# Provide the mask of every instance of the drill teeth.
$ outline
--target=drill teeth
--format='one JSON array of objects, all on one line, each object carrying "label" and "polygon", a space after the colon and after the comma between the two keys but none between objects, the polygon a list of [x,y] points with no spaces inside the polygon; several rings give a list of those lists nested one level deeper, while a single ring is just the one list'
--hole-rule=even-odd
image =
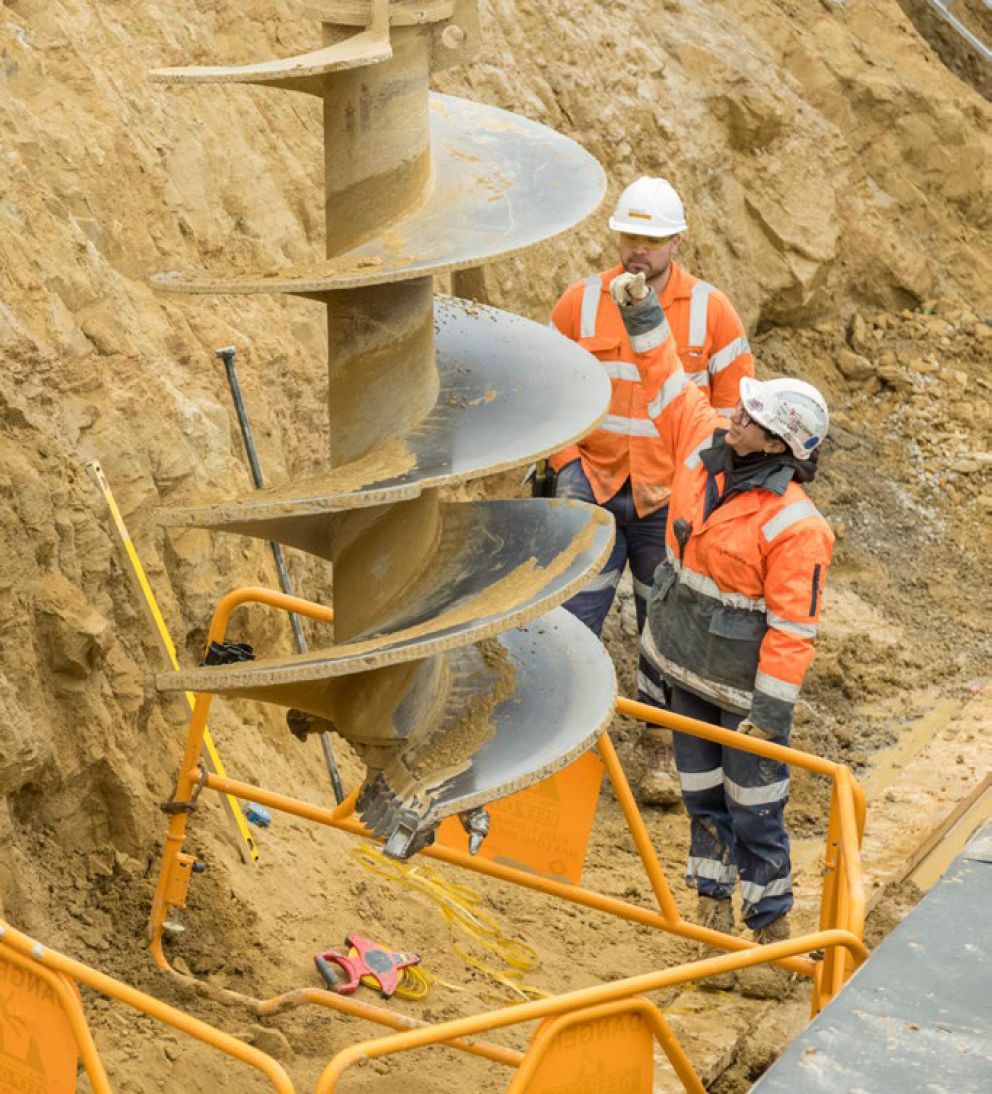
[{"label": "drill teeth", "polygon": [[376,836],[385,840],[388,853],[394,857],[405,858],[433,841],[433,834],[436,824],[423,825],[423,817],[427,809],[416,793],[408,798],[401,797],[395,791],[389,780],[385,771],[377,771],[366,782],[355,805],[362,821]]},{"label": "drill teeth", "polygon": [[[381,772],[376,772],[372,780],[366,783],[357,802],[357,808],[363,822],[377,835],[382,836],[388,828],[388,815],[392,804],[391,800],[392,796],[384,780]],[[384,830],[384,821],[386,826]]]}]

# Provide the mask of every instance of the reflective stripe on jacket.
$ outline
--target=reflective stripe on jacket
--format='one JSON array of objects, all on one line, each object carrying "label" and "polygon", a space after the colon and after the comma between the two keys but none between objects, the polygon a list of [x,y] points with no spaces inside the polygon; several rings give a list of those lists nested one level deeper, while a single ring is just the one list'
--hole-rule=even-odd
[{"label": "reflective stripe on jacket", "polygon": [[703,391],[712,406],[727,417],[737,405],[741,377],[754,377],[754,362],[742,322],[727,297],[713,286],[693,276],[673,261],[670,274],[660,300],[678,347],[679,356],[686,373]]},{"label": "reflective stripe on jacket", "polygon": [[673,470],[667,449],[659,443],[658,432],[648,414],[637,361],[652,368],[652,375],[666,375],[679,369],[678,353],[666,320],[661,327],[629,339],[619,312],[609,292],[610,281],[623,271],[621,265],[570,286],[552,310],[552,325],[562,334],[579,343],[599,359],[611,380],[612,392],[609,414],[599,427],[575,444],[554,454],[550,461],[556,471],[578,457],[599,504],[603,504],[616,494],[630,477],[633,501],[639,516],[647,516],[667,503]]},{"label": "reflective stripe on jacket", "polygon": [[[666,538],[666,560],[656,570],[641,651],[666,679],[729,710],[747,713],[756,725],[783,739],[789,734],[794,704],[813,655],[825,578],[835,536],[800,485],[790,479],[780,493],[760,487],[734,494],[704,518],[708,473],[701,454],[713,445],[721,420],[681,369],[659,385],[653,377],[644,387],[655,393],[648,406],[661,440],[673,455],[674,474]],[[678,544],[674,526],[681,518],[691,527],[684,549]],[[725,477],[722,471],[715,478],[722,495]]]}]

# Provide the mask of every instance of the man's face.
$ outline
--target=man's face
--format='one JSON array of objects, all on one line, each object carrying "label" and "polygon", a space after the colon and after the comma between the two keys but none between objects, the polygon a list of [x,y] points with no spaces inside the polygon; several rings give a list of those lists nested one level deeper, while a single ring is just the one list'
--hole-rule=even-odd
[{"label": "man's face", "polygon": [[649,282],[665,274],[676,252],[680,238],[678,234],[665,238],[619,233],[619,257],[626,273],[644,273]]}]

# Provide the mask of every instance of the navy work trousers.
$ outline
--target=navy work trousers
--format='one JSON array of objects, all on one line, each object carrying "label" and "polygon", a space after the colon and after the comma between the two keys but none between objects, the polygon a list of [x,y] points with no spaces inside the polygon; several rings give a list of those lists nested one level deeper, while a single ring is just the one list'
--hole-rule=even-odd
[{"label": "navy work trousers", "polygon": [[[617,587],[628,562],[632,573],[638,634],[643,630],[646,614],[646,598],[651,587],[655,570],[665,556],[665,534],[668,506],[641,518],[636,514],[629,478],[620,490],[602,506],[613,515],[616,525],[616,537],[612,551],[601,573],[581,591],[562,605],[599,637],[614,599]],[[579,459],[563,466],[557,477],[556,497],[573,499],[596,504],[596,500]],[[665,693],[655,674],[647,675],[642,657],[638,672],[638,690],[641,699],[665,707]]]},{"label": "navy work trousers", "polygon": [[[793,905],[790,846],[784,822],[784,812],[789,790],[788,766],[729,747],[675,732],[674,746],[683,799],[691,820],[691,839],[686,881],[704,895],[720,899],[729,898],[740,878],[744,921],[754,931],[787,914]],[[672,686],[671,711],[734,731],[745,716],[727,711],[679,686]]]}]

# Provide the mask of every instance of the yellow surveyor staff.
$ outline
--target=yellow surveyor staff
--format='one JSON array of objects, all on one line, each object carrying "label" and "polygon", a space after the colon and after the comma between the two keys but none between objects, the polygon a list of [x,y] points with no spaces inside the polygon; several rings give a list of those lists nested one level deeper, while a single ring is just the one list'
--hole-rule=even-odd
[{"label": "yellow surveyor staff", "polygon": [[[180,667],[175,647],[121,513],[99,461],[91,461],[86,469],[102,494],[109,510],[113,529],[127,561],[131,578],[158,638],[160,645],[174,670],[179,671]],[[231,795],[223,795],[222,802],[238,837],[239,852],[245,863],[257,864],[259,853],[250,829],[237,799]],[[203,740],[204,762],[211,772],[225,778],[226,772],[210,732],[206,729]],[[191,711],[194,705],[194,695],[187,691],[185,695]]]},{"label": "yellow surveyor staff", "polygon": [[[538,988],[521,982],[522,975],[535,969],[540,963],[537,952],[526,944],[503,934],[498,921],[481,907],[482,899],[473,889],[446,880],[424,864],[411,865],[388,858],[373,845],[365,844],[351,849],[351,854],[364,868],[421,893],[435,904],[447,922],[496,956],[509,971],[474,957],[456,944],[451,947],[463,961],[510,989],[514,998],[522,1000],[547,998],[549,994]],[[425,971],[429,983],[435,982],[456,990],[464,990],[455,985],[445,982]],[[414,971],[412,967],[402,972]]]}]

